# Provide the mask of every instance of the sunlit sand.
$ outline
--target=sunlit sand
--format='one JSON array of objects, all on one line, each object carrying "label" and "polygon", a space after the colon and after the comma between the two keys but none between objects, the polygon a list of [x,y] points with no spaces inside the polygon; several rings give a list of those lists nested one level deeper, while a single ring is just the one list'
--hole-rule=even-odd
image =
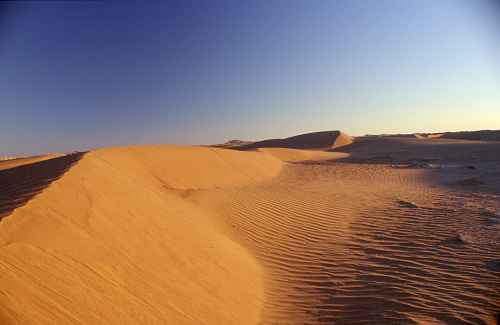
[{"label": "sunlit sand", "polygon": [[500,141],[459,139],[444,135],[376,136],[353,138],[341,132],[332,131],[254,142],[233,142],[226,147],[187,147],[163,145],[107,148],[94,151],[0,162],[0,324],[496,324],[500,306]]}]

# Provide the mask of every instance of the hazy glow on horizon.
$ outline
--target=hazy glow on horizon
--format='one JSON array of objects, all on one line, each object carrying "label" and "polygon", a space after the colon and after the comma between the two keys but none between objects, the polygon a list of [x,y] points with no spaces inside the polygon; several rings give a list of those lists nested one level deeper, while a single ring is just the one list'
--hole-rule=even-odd
[{"label": "hazy glow on horizon", "polygon": [[229,139],[257,139],[288,136],[303,132],[340,129],[352,135],[409,132],[423,132],[484,129],[500,129],[500,9],[493,0],[466,1],[454,0],[430,1],[257,1],[244,4],[230,1],[204,2],[168,1],[148,4],[83,2],[0,3],[0,155],[74,150],[103,146],[146,143],[169,143],[192,144],[224,142]]}]

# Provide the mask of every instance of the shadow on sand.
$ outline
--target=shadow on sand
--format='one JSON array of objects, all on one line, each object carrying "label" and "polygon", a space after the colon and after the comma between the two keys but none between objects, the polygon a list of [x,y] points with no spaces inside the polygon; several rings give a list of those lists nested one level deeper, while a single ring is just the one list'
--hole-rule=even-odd
[{"label": "shadow on sand", "polygon": [[25,204],[31,199],[54,181],[58,179],[78,161],[84,156],[85,152],[78,152],[59,157],[16,167],[0,171],[0,220],[11,213],[17,208]]}]

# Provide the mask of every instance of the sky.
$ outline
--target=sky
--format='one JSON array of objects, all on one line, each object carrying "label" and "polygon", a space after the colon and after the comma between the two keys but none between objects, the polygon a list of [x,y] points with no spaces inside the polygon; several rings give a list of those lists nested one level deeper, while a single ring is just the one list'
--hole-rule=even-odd
[{"label": "sky", "polygon": [[0,4],[0,154],[16,155],[91,149],[96,147],[151,143],[200,144],[220,143],[230,139],[256,140],[290,136],[306,132],[339,129],[351,135],[489,129],[500,129],[500,7],[495,0],[377,0],[297,1],[293,0],[217,1],[82,1],[4,2]]}]

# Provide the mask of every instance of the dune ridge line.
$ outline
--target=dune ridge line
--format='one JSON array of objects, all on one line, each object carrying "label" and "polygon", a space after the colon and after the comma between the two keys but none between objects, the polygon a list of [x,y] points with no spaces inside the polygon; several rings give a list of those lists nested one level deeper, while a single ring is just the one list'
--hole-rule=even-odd
[{"label": "dune ridge line", "polygon": [[[182,199],[178,192],[193,189],[211,189],[242,186],[266,180],[279,174],[283,163],[272,156],[256,152],[241,152],[222,149],[168,146],[145,146],[137,147],[101,149],[88,152],[61,178],[52,184],[23,206],[15,210],[0,223],[0,324],[166,324],[255,324],[259,322],[263,301],[262,269],[252,255],[240,245],[229,239],[219,227],[199,208]],[[58,161],[43,162],[48,170],[58,168]],[[36,166],[23,166],[28,169],[36,176]]]}]

